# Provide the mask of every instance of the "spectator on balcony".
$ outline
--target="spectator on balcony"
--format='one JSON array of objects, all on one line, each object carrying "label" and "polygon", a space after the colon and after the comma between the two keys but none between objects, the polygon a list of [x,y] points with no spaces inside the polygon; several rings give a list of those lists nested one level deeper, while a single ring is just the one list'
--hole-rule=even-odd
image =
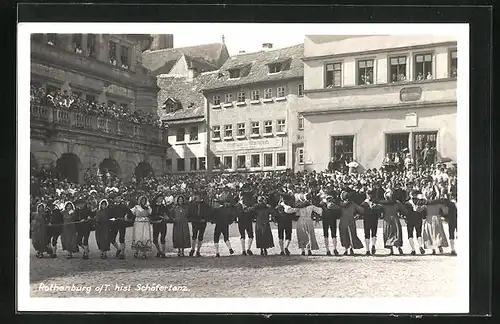
[{"label": "spectator on balcony", "polygon": [[431,73],[429,72],[428,71],[426,78],[427,80],[431,80],[433,78]]},{"label": "spectator on balcony", "polygon": [[417,76],[417,80],[419,81],[424,80],[424,77],[422,73],[420,71]]}]

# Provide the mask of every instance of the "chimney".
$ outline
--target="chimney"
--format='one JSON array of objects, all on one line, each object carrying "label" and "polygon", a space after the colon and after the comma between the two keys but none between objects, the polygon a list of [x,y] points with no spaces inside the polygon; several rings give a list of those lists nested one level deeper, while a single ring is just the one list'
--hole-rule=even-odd
[{"label": "chimney", "polygon": [[262,44],[262,48],[264,51],[268,51],[272,49],[273,48],[273,44],[271,43],[264,43]]},{"label": "chimney", "polygon": [[157,50],[173,48],[173,34],[152,34],[152,40],[150,48],[150,50]]}]

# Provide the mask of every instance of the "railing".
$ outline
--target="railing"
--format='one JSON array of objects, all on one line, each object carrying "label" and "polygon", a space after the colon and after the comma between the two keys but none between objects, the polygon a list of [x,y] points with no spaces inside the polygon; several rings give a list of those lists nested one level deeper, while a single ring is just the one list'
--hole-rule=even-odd
[{"label": "railing", "polygon": [[140,124],[136,124],[99,116],[95,116],[80,112],[70,111],[45,106],[31,105],[31,121],[41,121],[75,129],[95,131],[104,134],[116,135],[124,137],[133,138],[155,144],[168,145],[168,137],[167,132],[151,125]]}]

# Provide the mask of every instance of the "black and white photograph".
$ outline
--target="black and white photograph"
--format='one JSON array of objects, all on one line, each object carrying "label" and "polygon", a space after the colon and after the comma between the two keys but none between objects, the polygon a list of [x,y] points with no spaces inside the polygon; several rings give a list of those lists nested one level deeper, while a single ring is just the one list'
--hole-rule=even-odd
[{"label": "black and white photograph", "polygon": [[91,311],[168,312],[467,313],[469,305],[469,30],[467,24],[401,24],[119,23],[25,23],[18,25],[18,168],[25,171],[18,173],[18,304],[20,310],[44,311]]}]

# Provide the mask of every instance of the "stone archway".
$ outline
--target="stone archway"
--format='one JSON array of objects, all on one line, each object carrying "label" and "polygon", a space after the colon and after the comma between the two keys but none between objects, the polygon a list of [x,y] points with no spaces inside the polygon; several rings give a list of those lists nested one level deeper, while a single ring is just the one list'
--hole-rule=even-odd
[{"label": "stone archway", "polygon": [[82,164],[78,156],[72,153],[65,153],[56,161],[56,167],[63,179],[68,179],[69,182],[80,183],[81,174],[83,170],[82,168]]},{"label": "stone archway", "polygon": [[103,173],[108,172],[113,175],[119,177],[121,173],[121,168],[117,161],[115,159],[111,158],[106,158],[100,163],[99,168],[100,172]]},{"label": "stone archway", "polygon": [[140,162],[136,168],[135,169],[135,176],[138,180],[150,175],[154,175],[154,171],[151,165],[147,162]]}]

